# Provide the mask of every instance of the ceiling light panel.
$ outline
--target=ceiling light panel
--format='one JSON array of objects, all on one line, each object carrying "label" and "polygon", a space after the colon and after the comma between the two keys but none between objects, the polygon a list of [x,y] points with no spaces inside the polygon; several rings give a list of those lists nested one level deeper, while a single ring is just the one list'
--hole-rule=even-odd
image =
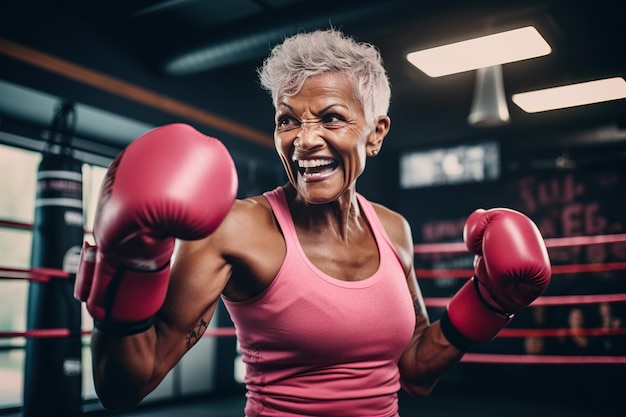
[{"label": "ceiling light panel", "polygon": [[473,70],[479,68],[519,61],[550,54],[552,48],[533,25],[512,30],[463,41],[424,50],[407,53],[407,60],[419,69],[431,77],[438,77]]},{"label": "ceiling light panel", "polygon": [[532,113],[584,105],[613,100],[626,98],[626,81],[621,77],[616,77],[605,79],[592,81],[515,94],[512,97],[512,101],[526,112]]}]

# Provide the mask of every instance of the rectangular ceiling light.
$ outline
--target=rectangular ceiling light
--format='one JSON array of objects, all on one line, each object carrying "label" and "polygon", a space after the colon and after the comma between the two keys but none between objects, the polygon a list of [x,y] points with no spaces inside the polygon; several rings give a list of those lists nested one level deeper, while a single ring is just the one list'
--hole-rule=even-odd
[{"label": "rectangular ceiling light", "polygon": [[621,77],[604,79],[574,84],[533,91],[523,93],[513,94],[512,101],[526,112],[532,113],[570,107],[626,98],[626,81]]},{"label": "rectangular ceiling light", "polygon": [[431,77],[437,77],[472,70],[479,68],[518,61],[546,55],[551,52],[551,47],[533,26],[529,26],[508,31],[414,52],[407,54],[407,60],[419,69]]}]

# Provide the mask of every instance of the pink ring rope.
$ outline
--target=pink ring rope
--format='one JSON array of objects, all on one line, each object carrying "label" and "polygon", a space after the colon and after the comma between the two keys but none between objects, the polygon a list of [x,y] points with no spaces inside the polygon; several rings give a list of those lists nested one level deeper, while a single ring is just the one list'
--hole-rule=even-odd
[{"label": "pink ring rope", "polygon": [[70,274],[57,268],[37,267],[28,269],[20,268],[12,268],[0,267],[0,279],[18,279],[29,280],[37,282],[47,282],[53,278],[60,278],[64,279],[69,278]]},{"label": "pink ring rope", "polygon": [[[511,329],[505,328],[500,333],[499,337],[518,338],[533,336],[549,337],[576,336],[594,336],[617,335],[626,335],[626,328],[607,328],[567,329],[563,328],[559,329]],[[21,332],[17,331],[12,331],[0,332],[0,338],[54,338],[69,337],[71,333],[69,329],[63,328],[52,328],[48,329],[33,329]],[[231,327],[223,328],[209,328],[203,335],[203,337],[231,337],[236,336],[236,329]],[[89,335],[93,332],[89,330],[81,330],[80,335]]]},{"label": "pink ring rope", "polygon": [[[596,295],[578,295],[556,296],[542,296],[533,301],[532,306],[546,306],[565,305],[592,304],[606,302],[626,302],[626,294],[600,294]],[[443,308],[447,306],[450,300],[450,297],[425,297],[424,300],[427,307]]]},{"label": "pink ring rope", "polygon": [[[58,338],[69,337],[71,334],[70,330],[66,328],[50,328],[48,329],[32,329],[25,331],[10,331],[0,332],[0,338]],[[235,328],[230,328],[210,328],[204,332],[203,337],[229,337],[236,336],[236,332]],[[87,335],[91,335],[92,331],[90,330],[81,330],[80,334],[83,336]]]},{"label": "pink ring rope", "polygon": [[[626,364],[626,357],[620,356],[573,356],[551,355],[532,355],[498,354],[466,353],[461,362],[475,363],[520,364]],[[23,332],[0,332],[0,338],[49,338],[70,337],[70,329],[44,329],[30,330]],[[500,335],[504,337],[517,337],[538,335],[547,336],[559,336],[571,333],[566,329],[544,329],[540,331],[536,329],[504,329]],[[204,333],[202,337],[236,337],[236,332],[234,328],[211,328]],[[592,333],[605,334],[608,329],[584,329],[585,335],[591,335]],[[626,329],[612,329],[608,332],[614,334],[626,334]],[[80,335],[90,335],[91,331],[83,330]]]},{"label": "pink ring rope", "polygon": [[[626,242],[626,233],[616,234],[589,236],[580,236],[557,238],[548,238],[544,239],[547,248],[553,248],[573,246],[581,246],[601,244]],[[436,243],[418,244],[414,245],[414,252],[422,254],[433,253],[452,253],[467,252],[467,248],[463,242],[451,242],[449,243]]]},{"label": "pink ring rope", "polygon": [[[608,272],[613,271],[626,270],[626,262],[612,262],[602,264],[598,263],[590,264],[554,265],[552,267],[552,275],[558,275],[579,273],[600,272]],[[473,275],[473,269],[416,269],[417,277],[421,279],[440,278],[467,278]]]},{"label": "pink ring rope", "polygon": [[33,226],[32,224],[12,221],[0,219],[0,227],[4,227],[8,228],[24,230],[32,230]]},{"label": "pink ring rope", "polygon": [[499,354],[490,354],[468,353],[463,356],[462,362],[477,363],[515,364],[626,364],[626,356],[581,356],[541,355],[537,355]]}]

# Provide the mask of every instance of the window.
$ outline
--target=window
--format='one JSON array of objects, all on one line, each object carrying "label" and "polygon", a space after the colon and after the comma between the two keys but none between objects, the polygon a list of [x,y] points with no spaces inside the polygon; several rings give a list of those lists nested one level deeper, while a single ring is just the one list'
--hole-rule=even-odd
[{"label": "window", "polygon": [[[26,269],[30,267],[32,232],[28,228],[11,226],[30,225],[34,222],[38,164],[41,160],[41,153],[0,144],[0,196],[0,221],[0,267]],[[0,408],[18,407],[22,405],[24,354],[25,339],[20,337],[13,338],[0,338]],[[28,281],[19,279],[8,279],[0,279],[0,332],[23,332],[26,328],[28,288]],[[106,168],[84,164],[82,168],[83,182],[84,222],[89,233],[94,220],[97,197]],[[86,338],[83,350],[83,399],[95,398],[90,369],[91,358]],[[83,329],[90,330],[92,319],[85,313],[82,321]],[[93,239],[88,232],[84,237],[93,244]]]},{"label": "window", "polygon": [[[37,166],[41,158],[40,153],[0,145],[0,193],[3,197],[0,201],[0,216],[2,220],[20,223],[32,224],[34,217],[34,207],[36,191],[36,180]],[[15,406],[21,405],[24,355],[22,338],[2,338],[0,342],[0,400],[0,407]],[[0,294],[0,331],[16,332],[25,330],[26,325],[26,305],[28,282],[19,280],[1,280],[2,290]],[[30,263],[31,231],[5,227],[0,227],[0,267],[11,268],[28,268]]]}]

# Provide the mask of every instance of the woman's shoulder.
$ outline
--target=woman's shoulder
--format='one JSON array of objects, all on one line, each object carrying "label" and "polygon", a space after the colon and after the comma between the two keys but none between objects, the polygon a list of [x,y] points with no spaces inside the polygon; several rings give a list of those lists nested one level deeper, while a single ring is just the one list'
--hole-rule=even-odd
[{"label": "woman's shoulder", "polygon": [[404,232],[407,227],[410,230],[409,224],[405,217],[397,211],[393,210],[382,204],[366,200],[371,204],[382,223],[385,228],[389,227],[400,228]]},{"label": "woman's shoulder", "polygon": [[273,237],[279,232],[270,206],[266,198],[261,195],[235,200],[228,214],[214,233],[209,238],[209,243],[225,256],[230,256],[240,252],[259,245]]},{"label": "woman's shoulder", "polygon": [[260,195],[235,200],[232,207],[224,221],[225,225],[231,228],[245,228],[258,227],[264,224],[272,221],[273,217],[272,210],[268,201],[264,196]]}]

